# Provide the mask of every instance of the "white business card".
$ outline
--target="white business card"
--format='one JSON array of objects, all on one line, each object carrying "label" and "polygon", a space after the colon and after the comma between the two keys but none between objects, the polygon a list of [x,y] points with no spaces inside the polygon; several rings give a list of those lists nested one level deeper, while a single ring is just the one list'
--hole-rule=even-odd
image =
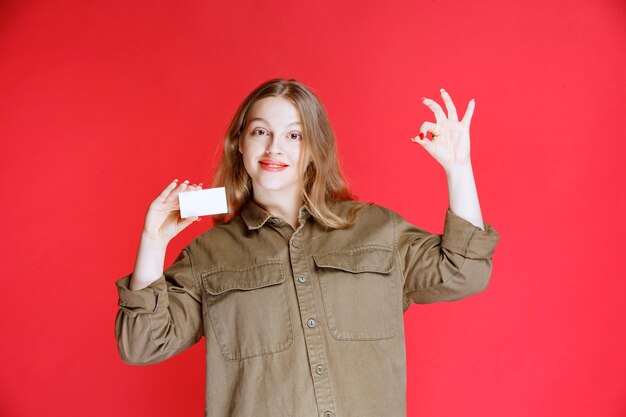
[{"label": "white business card", "polygon": [[178,194],[179,200],[181,218],[186,218],[194,216],[200,216],[226,213],[228,212],[226,195],[224,187],[215,188],[183,192]]}]

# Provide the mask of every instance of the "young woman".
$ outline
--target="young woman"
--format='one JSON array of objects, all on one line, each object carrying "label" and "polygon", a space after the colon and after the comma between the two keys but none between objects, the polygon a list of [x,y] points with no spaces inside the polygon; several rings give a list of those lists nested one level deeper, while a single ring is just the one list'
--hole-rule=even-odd
[{"label": "young woman", "polygon": [[436,123],[424,122],[413,141],[423,146],[444,168],[448,178],[449,200],[443,235],[431,234],[406,222],[397,214],[379,206],[355,202],[341,175],[336,156],[334,135],[322,105],[304,85],[293,80],[271,80],[256,88],[240,106],[228,130],[215,185],[226,187],[230,204],[229,215],[189,244],[169,269],[162,271],[167,242],[197,218],[180,219],[177,195],[181,192],[201,189],[201,185],[171,182],[149,206],[133,273],[117,282],[120,306],[116,321],[116,334],[120,355],[127,364],[149,364],[165,360],[206,337],[206,415],[211,417],[276,416],[318,417],[347,416],[405,416],[405,354],[403,314],[411,304],[456,300],[481,291],[487,285],[497,233],[482,221],[470,160],[469,129],[475,102],[471,101],[461,121],[450,97],[444,90],[440,92],[448,114],[433,100],[422,100],[434,113]]}]

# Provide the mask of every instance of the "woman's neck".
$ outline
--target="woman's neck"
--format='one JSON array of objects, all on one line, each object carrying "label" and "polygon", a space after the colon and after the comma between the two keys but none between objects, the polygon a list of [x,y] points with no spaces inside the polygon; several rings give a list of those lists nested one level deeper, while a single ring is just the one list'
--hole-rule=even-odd
[{"label": "woman's neck", "polygon": [[266,192],[264,193],[254,194],[254,201],[274,216],[278,217],[287,222],[295,229],[299,226],[298,215],[299,210],[302,205],[301,193],[299,192],[295,195],[287,195],[283,192],[278,195],[274,195],[271,193]]}]

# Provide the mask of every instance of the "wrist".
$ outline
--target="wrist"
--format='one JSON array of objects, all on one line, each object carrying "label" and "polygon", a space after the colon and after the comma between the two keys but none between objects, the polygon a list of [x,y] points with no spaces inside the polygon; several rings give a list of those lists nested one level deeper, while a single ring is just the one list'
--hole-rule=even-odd
[{"label": "wrist", "polygon": [[161,239],[156,239],[148,234],[144,232],[143,231],[140,240],[140,246],[148,247],[156,249],[166,249],[167,245],[168,245],[169,241],[165,241]]},{"label": "wrist", "polygon": [[448,178],[464,176],[469,175],[473,176],[473,171],[471,162],[468,161],[467,163],[459,164],[454,164],[444,165],[444,170]]}]

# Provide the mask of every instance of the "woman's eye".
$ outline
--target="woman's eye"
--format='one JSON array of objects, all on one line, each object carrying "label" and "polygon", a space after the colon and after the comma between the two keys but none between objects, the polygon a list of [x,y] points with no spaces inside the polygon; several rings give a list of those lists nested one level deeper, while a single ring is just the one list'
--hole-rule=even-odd
[{"label": "woman's eye", "polygon": [[252,133],[254,135],[260,136],[265,135],[267,135],[267,131],[266,131],[263,129],[254,129]]},{"label": "woman's eye", "polygon": [[302,139],[302,135],[298,133],[292,133],[288,136],[292,139],[295,140],[300,140]]}]

